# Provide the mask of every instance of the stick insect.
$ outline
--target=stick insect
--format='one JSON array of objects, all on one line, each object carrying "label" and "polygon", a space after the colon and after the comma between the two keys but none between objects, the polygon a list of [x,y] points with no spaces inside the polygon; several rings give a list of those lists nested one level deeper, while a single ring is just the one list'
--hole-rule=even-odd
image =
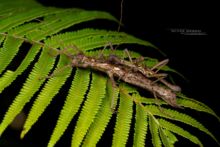
[{"label": "stick insect", "polygon": [[130,71],[129,67],[122,64],[114,64],[107,61],[104,62],[102,59],[98,59],[91,57],[85,55],[81,53],[72,56],[71,62],[71,66],[73,67],[86,68],[90,68],[94,70],[99,71],[106,73],[112,82],[114,87],[116,84],[114,78],[115,77],[119,78],[125,82],[130,84],[144,89],[149,91],[153,93],[157,96],[161,98],[169,104],[174,107],[179,107],[176,102],[176,95],[172,90],[165,87],[158,85],[160,84],[155,83],[151,80],[142,74],[142,73],[134,71]]},{"label": "stick insect", "polygon": [[[117,85],[114,78],[118,78],[123,81],[127,83],[144,89],[148,91],[149,91],[155,95],[155,97],[159,97],[161,98],[169,104],[174,107],[179,107],[176,102],[176,96],[175,91],[168,87],[170,86],[165,87],[158,84],[152,80],[147,76],[140,69],[144,70],[144,67],[143,69],[138,66],[120,58],[115,55],[110,55],[106,57],[97,57],[99,58],[87,56],[76,47],[71,47],[77,50],[78,50],[78,54],[72,55],[64,51],[61,51],[60,54],[65,54],[71,61],[71,63],[67,66],[83,68],[88,68],[105,73],[107,74],[110,79],[112,83],[113,87],[116,87]],[[155,74],[154,72],[150,70],[146,72],[151,72],[151,74]],[[135,69],[136,70],[131,70],[131,67]],[[50,75],[51,76],[54,74]]]},{"label": "stick insect", "polygon": [[[164,79],[167,75],[166,73],[159,73],[157,72],[170,61],[167,59],[161,61],[155,65],[151,68],[149,68],[146,66],[145,66],[138,64],[144,61],[144,57],[140,57],[136,59],[135,59],[134,63],[133,61],[128,50],[126,48],[124,51],[127,55],[129,59],[129,61],[123,59],[118,57],[118,56],[111,54],[113,55],[109,55],[108,60],[110,62],[114,64],[119,64],[130,67],[131,69],[132,70],[137,72],[138,71],[148,78],[157,78],[157,80],[153,82],[155,82],[159,81],[168,87],[172,90],[176,92],[180,92],[181,90],[180,86],[174,85],[168,82]],[[113,44],[109,43],[110,48],[113,50],[115,50],[112,45]],[[103,50],[107,47],[105,46]],[[157,69],[155,72],[154,69]]]}]

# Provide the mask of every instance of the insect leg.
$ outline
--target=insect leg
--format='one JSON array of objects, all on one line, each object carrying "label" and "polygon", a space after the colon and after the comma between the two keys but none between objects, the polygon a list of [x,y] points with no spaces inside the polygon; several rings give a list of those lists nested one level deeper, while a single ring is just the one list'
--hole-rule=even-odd
[{"label": "insect leg", "polygon": [[163,79],[159,79],[161,80],[159,81],[168,87],[172,90],[176,92],[180,92],[181,90],[181,88],[179,86],[175,85],[172,84]]},{"label": "insect leg", "polygon": [[161,104],[160,103],[158,97],[157,97],[155,92],[153,90],[153,97],[154,95],[156,105],[158,106],[160,111],[162,112]]},{"label": "insect leg", "polygon": [[55,76],[66,69],[67,68],[73,67],[69,64],[67,65],[66,65],[58,69],[57,69],[52,73],[45,77],[42,77],[38,79],[40,80],[45,79],[49,79]]},{"label": "insect leg", "polygon": [[105,58],[104,57],[103,53],[105,49],[109,46],[112,51],[114,52],[114,49],[115,51],[117,47],[115,48],[113,46],[111,42],[107,42],[109,43],[106,43],[104,47],[99,54],[98,58],[101,59]]},{"label": "insect leg", "polygon": [[[113,93],[115,93],[114,92],[117,87],[116,83],[114,79],[113,74],[111,71],[107,71],[107,75],[109,76],[110,81],[112,85]],[[112,93],[111,104],[110,106],[112,113],[116,113],[117,111],[115,109],[114,103],[115,99],[114,94],[113,95]]]},{"label": "insect leg", "polygon": [[[159,81],[163,83],[162,81],[165,81],[163,79],[168,75],[164,73],[158,74],[154,73],[156,74],[151,75],[151,77],[153,77],[158,78],[151,83],[153,84]],[[167,81],[166,83],[168,83]],[[165,83],[165,85],[166,85],[166,84]]]},{"label": "insect leg", "polygon": [[130,62],[133,63],[132,59],[128,50],[126,48],[124,51],[125,55],[126,53],[128,57]]},{"label": "insect leg", "polygon": [[171,117],[169,114],[164,112],[163,108],[162,108],[160,103],[158,97],[157,97],[155,92],[153,92],[153,94],[155,98],[155,102],[159,109],[162,114],[163,112],[163,114],[168,116]]},{"label": "insect leg", "polygon": [[161,61],[155,65],[151,68],[152,72],[154,69],[158,69],[154,72],[156,73],[164,66],[169,62],[169,59],[164,59],[166,60]]}]

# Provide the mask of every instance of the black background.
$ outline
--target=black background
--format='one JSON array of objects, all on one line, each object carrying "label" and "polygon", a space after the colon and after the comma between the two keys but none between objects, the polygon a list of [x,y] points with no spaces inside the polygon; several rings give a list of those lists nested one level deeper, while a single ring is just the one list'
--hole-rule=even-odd
[{"label": "black background", "polygon": [[[121,30],[140,38],[149,41],[160,48],[167,56],[165,57],[158,55],[160,59],[170,58],[170,61],[168,65],[180,72],[189,80],[186,81],[177,76],[177,83],[183,88],[183,93],[210,106],[218,115],[220,115],[219,100],[219,74],[218,70],[219,66],[218,63],[219,55],[217,52],[219,48],[215,39],[214,35],[217,31],[215,26],[216,26],[217,13],[215,8],[215,4],[196,2],[194,0],[194,3],[185,1],[181,2],[165,2],[145,0],[132,0],[134,1],[124,0],[123,7],[123,23],[124,25]],[[120,0],[104,0],[100,1],[96,0],[74,0],[76,1],[64,0],[60,1],[56,0],[40,0],[38,1],[47,6],[66,7],[79,7],[84,9],[97,10],[101,10],[109,12],[119,19],[120,17]],[[197,117],[219,140],[220,132],[220,127],[216,119],[202,113],[197,113]],[[199,137],[204,144],[204,146],[217,146],[213,140],[208,136],[193,129],[192,134],[197,133]],[[193,145],[195,144],[187,143],[190,142],[181,138],[177,146]],[[198,31],[203,34],[182,34],[180,30],[189,31]],[[143,49],[140,51],[146,56],[147,56]],[[69,137],[67,141],[71,141]],[[44,129],[40,132],[43,133]],[[118,28],[114,26],[116,30]]]}]

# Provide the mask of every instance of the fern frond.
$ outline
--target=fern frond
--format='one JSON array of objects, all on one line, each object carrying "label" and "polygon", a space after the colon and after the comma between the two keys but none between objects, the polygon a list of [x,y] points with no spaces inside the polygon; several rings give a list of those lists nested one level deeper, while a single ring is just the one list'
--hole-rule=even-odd
[{"label": "fern frond", "polygon": [[[0,76],[0,87],[5,85],[6,83],[7,85],[7,80],[11,78],[10,77],[14,75],[14,72],[10,70],[7,70],[1,78]],[[0,94],[1,92],[1,87],[0,89]],[[9,84],[10,84],[10,83],[9,82]]]},{"label": "fern frond", "polygon": [[[114,89],[112,86],[112,84],[109,79],[107,83],[107,91],[106,96],[103,101],[102,106],[97,114],[95,119],[92,125],[91,125],[89,130],[83,143],[83,146],[85,147],[90,146],[88,147],[96,146],[97,142],[100,140],[101,136],[103,133],[113,114],[112,109],[111,111],[112,104],[113,102],[113,104],[117,102],[119,92],[118,88],[115,87]],[[112,101],[113,100],[115,101]]]},{"label": "fern frond", "polygon": [[[0,124],[0,136],[4,132],[7,127],[30,100],[38,92],[35,100],[24,126],[24,129],[21,134],[21,139],[27,133],[39,118],[64,84],[74,68],[75,74],[63,107],[60,114],[48,144],[48,147],[53,147],[65,132],[71,121],[78,112],[79,114],[72,138],[72,147],[77,146],[96,146],[107,126],[113,114],[111,110],[113,103],[114,109],[117,104],[118,97],[120,102],[113,135],[112,146],[126,146],[129,135],[133,135],[133,146],[145,146],[145,142],[148,126],[152,137],[152,144],[157,147],[164,145],[166,147],[173,147],[178,138],[174,135],[180,135],[200,146],[203,146],[198,138],[174,123],[178,121],[184,124],[191,126],[209,135],[218,143],[218,141],[210,132],[210,131],[194,118],[175,109],[168,109],[168,103],[159,100],[162,105],[162,111],[157,107],[154,99],[141,97],[136,88],[123,82],[118,82],[119,89],[112,86],[108,78],[94,71],[72,67],[74,64],[71,60],[76,52],[83,52],[85,56],[91,56],[96,60],[100,55],[100,51],[104,55],[104,59],[113,54],[118,56],[122,59],[127,60],[128,55],[124,54],[123,49],[112,52],[108,46],[106,50],[99,50],[110,44],[114,45],[129,44],[135,44],[157,49],[155,46],[148,42],[122,32],[111,31],[88,28],[61,34],[57,34],[62,31],[66,32],[66,29],[80,23],[97,19],[111,20],[113,22],[118,22],[113,16],[108,13],[99,11],[89,11],[77,8],[67,9],[45,7],[33,0],[22,0],[11,1],[0,0],[0,93],[12,84],[15,79],[25,71],[31,71],[25,81],[18,94],[13,101]],[[189,98],[177,92],[177,103],[183,107],[192,109],[198,111],[205,112],[214,116],[220,121],[220,119],[214,111],[204,104],[195,100]],[[25,49],[27,54],[14,71],[9,68],[20,52],[26,44],[31,45],[31,47]],[[148,57],[142,62],[135,65],[151,67],[158,63],[157,59]],[[134,124],[135,128],[131,128],[133,109],[133,101],[136,105],[135,118]],[[177,71],[165,65],[161,70],[178,73]],[[140,57],[140,53],[129,51],[132,59]],[[58,65],[56,69],[52,74],[54,77],[48,75],[54,67],[56,58],[58,61]],[[61,76],[56,76],[56,71],[60,71],[64,67],[69,67],[62,71]],[[130,134],[130,129],[134,129],[134,134]],[[34,64],[34,68],[28,66]],[[138,72],[131,69],[132,72]],[[50,77],[48,80],[44,77]]]},{"label": "fern frond", "polygon": [[149,118],[149,129],[151,133],[152,139],[152,143],[154,147],[162,147],[161,138],[160,140],[159,131],[159,125],[157,121],[154,117],[150,115]]},{"label": "fern frond", "polygon": [[102,47],[110,42],[114,45],[118,45],[124,43],[131,43],[143,45],[152,47],[156,48],[155,46],[148,42],[134,37],[125,33],[119,32],[102,30],[92,29],[83,29],[75,32],[70,32],[62,34],[56,35],[47,40],[49,42],[47,43],[53,42],[52,45],[55,42],[59,43],[61,39],[63,44],[64,42],[65,44],[63,45],[68,46],[77,46],[78,49],[84,51],[86,51],[101,47]]},{"label": "fern frond", "polygon": [[7,33],[11,35],[12,37],[15,36],[25,36],[25,35],[30,33],[37,28],[38,28],[40,23],[34,22],[28,22],[30,23],[26,23],[22,25],[18,26],[15,27],[7,31]]},{"label": "fern frond", "polygon": [[19,48],[25,40],[15,38],[17,37],[15,36],[22,36],[22,37],[26,34],[30,33],[33,29],[37,27],[38,24],[36,23],[29,23],[25,24],[10,30],[7,32],[11,35],[1,34],[2,36],[6,35],[6,38],[3,45],[2,49],[0,51],[0,62],[1,64],[0,69],[0,73],[5,69],[15,56],[19,50]]},{"label": "fern frond", "polygon": [[[161,140],[163,144],[166,147],[173,147],[175,142],[177,141],[176,137],[170,132],[162,128],[162,125],[158,122],[157,118],[155,118],[153,114],[150,110],[146,109],[145,110],[145,115],[149,115],[150,118],[151,116],[151,120],[152,122],[150,123],[155,123],[152,125],[158,125],[156,126],[151,126],[152,128],[151,127],[151,132],[156,132],[155,131],[157,130],[157,134],[153,134],[151,133],[152,137],[152,143],[156,145],[154,146],[161,146]],[[139,94],[135,94],[134,97],[134,98],[136,102],[138,107],[139,105],[143,107],[144,107],[141,103],[142,98]],[[151,99],[151,104],[155,104],[155,99],[153,103],[151,98],[150,101]],[[148,99],[150,98],[146,98],[144,99]],[[159,131],[159,136],[158,134]]]},{"label": "fern frond", "polygon": [[50,139],[49,144],[48,142],[48,147],[53,147],[63,134],[65,130],[66,130],[72,119],[78,111],[81,104],[83,102],[84,96],[88,88],[90,79],[90,72],[87,70],[77,69],[73,79],[72,84],[67,97],[65,101],[65,103],[62,109],[57,122],[56,127],[55,127]]},{"label": "fern frond", "polygon": [[27,68],[34,59],[36,55],[40,50],[41,46],[37,44],[35,45],[33,45],[28,53],[23,60],[19,66],[13,73],[11,71],[10,74],[8,72],[4,73],[4,74],[0,79],[1,83],[0,81],[0,93],[14,81],[17,77],[18,76]]},{"label": "fern frond", "polygon": [[43,80],[39,80],[40,78],[45,77],[46,77],[52,67],[54,63],[54,59],[50,57],[47,52],[43,51],[37,63],[36,63],[34,68],[27,79],[19,93],[16,97],[13,102],[10,106],[3,119],[3,120],[0,125],[0,135],[1,135],[8,125],[12,122],[15,117],[23,108],[26,103],[29,102],[29,101],[34,94],[40,87],[43,82]]},{"label": "fern frond", "polygon": [[24,23],[40,17],[45,16],[50,14],[59,13],[65,10],[52,8],[41,7],[37,7],[35,8],[31,8],[33,9],[27,8],[23,8],[18,14],[14,15],[10,15],[9,17],[5,18],[4,19],[0,21],[0,32],[5,32],[9,30],[14,27],[15,27]]},{"label": "fern frond", "polygon": [[[29,35],[30,38],[40,38],[36,36],[40,33],[45,35],[43,36],[53,35],[53,34],[69,27],[83,22],[92,20],[97,19],[108,19],[114,21],[116,21],[116,19],[111,15],[109,13],[97,11],[88,11],[77,9],[71,9],[67,11],[65,11],[63,12],[53,16],[49,16],[45,18],[45,20],[40,23],[42,23],[41,27],[38,28],[40,29],[36,29],[30,34]],[[63,39],[59,40],[57,40],[58,42],[56,43],[62,43],[66,41],[59,42]],[[64,16],[66,17],[63,17]]]},{"label": "fern frond", "polygon": [[194,99],[189,98],[185,96],[182,94],[178,94],[179,99],[178,97],[177,102],[181,105],[185,107],[187,107],[191,109],[198,110],[196,111],[201,111],[209,114],[212,115],[217,118],[220,123],[220,117],[218,116],[217,115],[212,109],[203,103],[198,101]]},{"label": "fern frond", "polygon": [[72,141],[71,146],[74,147],[76,146],[77,147],[81,144],[90,126],[94,120],[95,118],[95,116],[100,108],[100,105],[105,95],[106,89],[106,77],[93,73],[92,76],[92,80],[91,87],[90,89],[86,100],[76,124],[72,138]]},{"label": "fern frond", "polygon": [[[205,133],[211,137],[219,144],[218,140],[215,137],[210,131],[199,122],[197,120],[186,114],[184,114],[175,110],[167,109],[168,108],[163,108],[164,113],[161,113],[161,112],[157,106],[149,105],[147,106],[145,106],[147,110],[151,111],[153,114],[159,116],[167,118],[173,120],[179,121],[183,123],[187,124],[200,130],[201,131],[205,132]],[[167,114],[169,115],[166,115]]]},{"label": "fern frond", "polygon": [[136,110],[135,121],[135,125],[134,140],[133,147],[145,147],[145,142],[148,126],[148,121],[147,117],[148,118],[145,112],[143,107],[139,105],[136,105]]},{"label": "fern frond", "polygon": [[[219,115],[218,117],[217,114],[209,107],[203,103],[198,101],[194,99],[189,98],[185,96],[182,94],[178,93],[177,103],[181,106],[183,107],[192,109],[198,111],[204,112],[214,116],[215,117],[220,121]],[[141,103],[152,105],[150,104],[156,104],[156,102],[154,98],[147,98],[139,96],[136,97],[139,97]],[[168,105],[167,103],[161,100],[158,100],[158,102],[162,105]]]},{"label": "fern frond", "polygon": [[162,127],[168,130],[184,137],[188,139],[194,143],[197,144],[202,147],[203,146],[199,139],[195,136],[191,134],[187,131],[170,122],[163,119],[158,119],[159,122]]},{"label": "fern frond", "polygon": [[[178,140],[174,134],[170,131],[166,129],[163,129],[164,134],[165,134],[169,141],[170,146],[173,146],[174,147],[174,145]],[[160,124],[162,128],[164,127]]]},{"label": "fern frond", "polygon": [[[55,13],[48,16],[45,13],[45,19],[36,23],[27,23],[23,25],[20,25],[18,28],[22,27],[23,28],[28,29],[28,27],[26,26],[34,27],[28,34],[26,31],[26,37],[27,37],[31,40],[38,41],[35,39],[42,39],[42,35],[44,39],[47,36],[52,35],[64,29],[79,23],[91,20],[98,19],[108,19],[113,21],[117,21],[116,20],[113,16],[108,13],[99,11],[88,11],[77,9],[69,9],[65,10],[61,9],[58,9],[59,13],[55,11],[53,12]],[[11,30],[9,30],[2,30],[1,32],[7,32]],[[17,27],[15,25],[15,30]],[[34,25],[30,25],[33,24],[35,24]],[[12,31],[15,32],[17,31]]]},{"label": "fern frond", "polygon": [[0,74],[1,74],[3,70],[7,67],[12,60],[13,58],[16,54],[18,50],[18,49],[21,45],[23,41],[15,39],[15,38],[7,36],[5,40],[2,48],[0,48]]},{"label": "fern frond", "polygon": [[117,116],[116,121],[116,125],[114,129],[113,139],[112,146],[115,147],[121,146],[125,146],[128,139],[131,122],[133,109],[132,108],[133,103],[132,99],[129,95],[128,92],[124,86],[120,86],[120,101]]},{"label": "fern frond", "polygon": [[170,143],[172,142],[169,142],[169,139],[167,135],[166,137],[166,135],[163,128],[159,127],[158,131],[159,129],[159,134],[162,142],[165,147],[169,147],[174,146]]},{"label": "fern frond", "polygon": [[[38,119],[52,100],[54,96],[58,93],[62,85],[63,85],[70,74],[71,72],[71,68],[67,68],[64,72],[63,70],[63,76],[56,76],[51,78],[46,84],[36,99],[31,109],[25,122],[23,131],[21,133],[21,138],[23,138],[26,133],[30,130],[32,126]],[[57,69],[59,69],[64,66],[65,66],[66,60],[67,60],[66,57],[62,56],[61,56]],[[55,71],[56,73],[56,70]]]}]

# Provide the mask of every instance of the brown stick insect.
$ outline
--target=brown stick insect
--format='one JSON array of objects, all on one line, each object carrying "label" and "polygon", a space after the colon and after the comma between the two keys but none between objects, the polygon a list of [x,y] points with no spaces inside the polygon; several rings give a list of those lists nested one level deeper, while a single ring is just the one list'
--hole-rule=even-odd
[{"label": "brown stick insect", "polygon": [[[166,60],[161,61],[155,65],[151,68],[149,68],[146,66],[139,64],[145,60],[144,56],[143,58],[142,56],[136,59],[135,59],[134,63],[133,61],[128,50],[126,48],[124,51],[129,59],[129,61],[123,59],[118,57],[118,56],[112,54],[108,56],[108,61],[114,64],[119,64],[125,66],[126,66],[132,70],[137,72],[137,71],[141,73],[148,78],[157,78],[154,82],[160,81],[162,83],[168,87],[172,90],[176,92],[180,92],[181,90],[180,86],[174,85],[168,82],[164,79],[167,75],[166,73],[158,73],[159,70],[169,62],[169,59],[164,59]],[[115,50],[112,45],[113,44],[109,43],[110,48],[114,51]],[[106,45],[103,50],[108,46]],[[155,71],[153,70],[158,69]],[[104,58],[101,56],[100,56],[100,57]]]},{"label": "brown stick insect", "polygon": [[[110,55],[106,57],[102,58],[98,57],[99,58],[87,56],[81,52],[78,53],[74,55],[69,54],[64,51],[59,52],[62,54],[62,53],[66,55],[70,58],[71,62],[68,66],[75,67],[84,68],[88,68],[105,73],[107,74],[110,79],[114,88],[117,85],[114,78],[118,78],[121,80],[127,83],[144,89],[154,94],[156,99],[158,97],[163,99],[165,101],[170,105],[174,107],[180,107],[176,102],[176,97],[175,90],[174,90],[165,84],[165,86],[162,86],[157,83],[153,81],[149,75],[145,75],[145,73],[152,74],[150,75],[157,74],[150,70],[146,69],[133,63],[120,58],[115,55]],[[49,77],[53,76],[54,72],[53,74],[49,76]],[[72,48],[76,49],[78,48],[74,47]]]}]

